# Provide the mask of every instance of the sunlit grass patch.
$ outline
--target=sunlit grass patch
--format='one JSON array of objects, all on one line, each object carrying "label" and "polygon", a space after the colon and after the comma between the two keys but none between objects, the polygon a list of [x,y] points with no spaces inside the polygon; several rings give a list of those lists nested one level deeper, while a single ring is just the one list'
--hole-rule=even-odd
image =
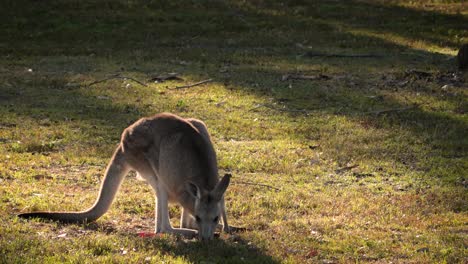
[{"label": "sunlit grass patch", "polygon": [[[463,4],[450,1],[318,1],[312,5],[307,1],[79,1],[57,1],[50,2],[10,1],[0,11],[3,26],[0,31],[5,40],[0,46],[3,55],[0,59],[0,212],[0,263],[66,263],[83,262],[128,263],[465,263],[467,252],[467,102],[466,75],[456,71],[453,56],[466,37],[463,27],[467,21]],[[166,111],[203,120],[207,125],[217,152],[220,174],[229,173],[233,176],[225,197],[230,223],[248,230],[234,234],[222,234],[221,238],[206,244],[169,235],[141,239],[136,233],[154,231],[154,191],[132,173],[126,178],[110,211],[91,225],[67,225],[51,222],[20,220],[14,214],[36,210],[84,210],[95,201],[106,166],[120,138],[122,130],[140,117]],[[182,80],[150,81],[153,77],[175,72]],[[170,211],[172,225],[178,226],[181,209],[172,205]],[[180,89],[175,88],[210,79],[202,85]]]}]

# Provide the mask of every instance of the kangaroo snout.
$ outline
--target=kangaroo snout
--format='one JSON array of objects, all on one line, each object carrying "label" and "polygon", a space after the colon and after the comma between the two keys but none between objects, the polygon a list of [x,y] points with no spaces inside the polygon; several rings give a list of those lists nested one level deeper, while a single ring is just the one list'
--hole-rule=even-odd
[{"label": "kangaroo snout", "polygon": [[213,240],[214,236],[214,230],[209,227],[204,227],[206,228],[199,228],[198,233],[198,240],[201,241],[206,241]]}]

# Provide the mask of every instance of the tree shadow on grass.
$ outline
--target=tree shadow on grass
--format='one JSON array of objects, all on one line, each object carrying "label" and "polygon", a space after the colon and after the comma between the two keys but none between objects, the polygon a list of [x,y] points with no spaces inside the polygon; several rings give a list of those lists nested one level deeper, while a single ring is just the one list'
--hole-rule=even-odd
[{"label": "tree shadow on grass", "polygon": [[[373,80],[369,81],[360,78],[358,73],[352,81],[345,77],[340,80],[293,81],[289,82],[291,88],[287,89],[288,83],[279,81],[286,72],[251,61],[250,67],[235,74],[244,78],[234,78],[234,87],[262,97],[273,97],[280,111],[275,113],[289,115],[293,118],[304,114],[298,108],[312,114],[342,115],[370,127],[379,128],[405,129],[415,136],[414,145],[422,144],[430,148],[430,155],[443,157],[452,164],[458,159],[467,156],[468,144],[464,135],[468,129],[468,124],[464,118],[466,107],[466,97],[460,92],[442,92],[438,88],[451,81],[437,81],[435,75],[454,68],[454,64],[449,64],[449,56],[406,47],[402,44],[369,35],[357,35],[347,30],[336,30],[341,27],[357,28],[365,30],[387,32],[410,39],[412,41],[422,40],[430,44],[457,48],[458,43],[447,41],[445,33],[448,27],[462,32],[463,28],[459,23],[460,19],[466,21],[466,16],[441,14],[437,12],[416,10],[402,7],[371,4],[360,1],[337,2],[319,1],[313,5],[308,5],[303,1],[297,1],[299,8],[295,14],[280,11],[274,15],[265,15],[266,11],[279,10],[275,4],[268,5],[265,10],[257,9],[258,14],[269,21],[276,19],[286,25],[298,25],[290,35],[313,39],[311,35],[317,32],[314,26],[326,25],[331,32],[321,34],[328,42],[336,38],[336,47],[363,50],[361,45],[372,50],[377,47],[380,52],[390,51],[383,58],[373,59],[293,58],[286,54],[276,55],[268,54],[271,58],[270,65],[280,64],[286,61],[291,64],[291,72],[302,73],[296,69],[308,65],[319,65],[338,69],[339,73],[350,71],[352,76],[356,71],[356,67],[363,69],[385,70],[381,76],[374,73]],[[403,85],[380,80],[394,68],[395,61],[403,70],[422,66],[437,69],[426,81],[414,82],[409,77],[405,78],[397,77]],[[457,106],[459,113],[454,113],[449,110],[428,110],[428,103],[413,104],[413,97],[409,100],[393,98],[398,93],[392,91],[398,91],[411,97],[421,95]],[[418,162],[395,153],[382,153],[383,158],[390,158],[405,164]],[[460,169],[450,179],[453,180],[462,177]],[[410,50],[412,55],[402,55],[398,53],[404,50]],[[311,33],[297,34],[311,27]],[[384,58],[393,53],[396,59]],[[263,87],[278,87],[274,91]],[[426,171],[428,164],[424,164],[421,169]],[[462,79],[458,85],[467,86]],[[307,101],[317,103],[312,105],[302,102]],[[259,89],[257,80],[262,80]],[[262,109],[271,114],[271,109]],[[412,155],[409,148],[408,155]]]},{"label": "tree shadow on grass", "polygon": [[[387,32],[412,40],[421,40],[427,43],[455,48],[460,44],[452,41],[454,35],[463,33],[464,27],[468,22],[467,16],[445,14],[433,11],[419,10],[387,4],[359,1],[285,1],[259,1],[252,3],[241,1],[220,2],[210,1],[190,1],[180,0],[169,3],[162,1],[63,1],[43,2],[23,0],[24,1],[6,1],[2,16],[4,26],[0,31],[7,41],[0,47],[4,54],[33,55],[47,56],[55,54],[82,55],[89,54],[116,57],[131,53],[136,50],[144,50],[143,56],[158,56],[161,47],[183,48],[195,44],[209,43],[217,47],[234,46],[245,48],[251,46],[280,47],[309,39],[323,48],[329,48],[331,42],[337,47],[363,49],[361,41],[356,41],[354,37],[345,35],[346,27],[367,30],[375,32]],[[369,46],[381,48],[381,46],[371,42]]]},{"label": "tree shadow on grass", "polygon": [[[420,40],[433,45],[438,45],[453,48],[458,48],[461,43],[452,41],[454,35],[461,33],[465,30],[465,26],[468,22],[468,18],[461,14],[447,14],[435,11],[421,10],[375,1],[357,1],[315,1],[311,3],[307,1],[291,1],[287,7],[278,2],[277,3],[271,2],[271,10],[284,10],[283,15],[278,15],[279,19],[289,20],[292,25],[296,24],[306,28],[313,28],[313,25],[305,23],[308,19],[317,21],[316,25],[325,29],[323,33],[328,29],[337,30],[332,27],[369,30],[369,32],[390,33],[393,35],[402,37],[412,41]],[[340,41],[342,38],[339,33],[337,36],[338,45],[343,45]]]},{"label": "tree shadow on grass", "polygon": [[[467,17],[359,1],[317,1],[312,4],[306,1],[291,1],[287,2],[261,1],[254,5],[238,2],[190,2],[181,0],[169,3],[155,2],[150,3],[109,1],[96,2],[88,1],[81,2],[55,1],[52,6],[39,1],[25,6],[13,1],[2,12],[20,11],[14,19],[6,21],[2,30],[9,39],[0,48],[12,56],[87,55],[122,65],[136,64],[141,72],[150,72],[152,68],[172,67],[196,75],[209,75],[238,89],[263,98],[272,97],[287,109],[297,108],[298,99],[305,98],[317,105],[301,104],[304,109],[319,107],[316,113],[345,115],[378,128],[384,123],[395,128],[403,127],[432,147],[436,145],[443,148],[446,156],[466,156],[466,142],[460,142],[467,127],[466,122],[449,114],[438,113],[416,108],[408,111],[383,115],[391,122],[383,122],[382,116],[368,113],[382,108],[404,108],[409,105],[390,97],[376,103],[369,95],[378,97],[384,95],[384,90],[368,89],[372,84],[357,76],[357,80],[334,81],[330,86],[328,81],[294,82],[295,87],[291,90],[280,79],[283,74],[313,66],[327,74],[327,69],[346,73],[358,70],[390,71],[396,67],[411,67],[426,66],[445,69],[449,68],[448,56],[415,49],[371,35],[357,35],[349,30],[356,29],[372,32],[388,32],[406,38],[455,48],[457,43],[446,41],[448,26],[456,33],[461,30]],[[131,121],[162,107],[146,109],[138,103],[123,105],[96,98],[83,91],[66,88],[67,79],[37,79],[27,85],[18,80],[18,84],[29,86],[23,94],[15,88],[2,88],[3,97],[11,104],[3,110],[21,115],[59,120],[65,116],[82,120],[105,122],[106,132],[118,134]],[[384,54],[384,58],[348,59],[298,56],[306,51],[296,47],[296,43],[304,43],[319,51],[374,50]],[[233,74],[227,75],[219,72],[219,67],[226,64],[233,65]],[[173,59],[193,65],[188,67],[174,66]],[[92,66],[79,69],[82,74],[93,74]],[[444,99],[451,103],[458,103],[460,98],[448,96]],[[59,62],[51,67],[56,71],[67,62]],[[286,73],[274,67],[286,63]],[[332,85],[347,87],[329,92]],[[400,51],[411,51],[410,55],[402,55]],[[429,92],[423,91],[428,97],[432,96]],[[289,113],[292,117],[298,113]]]},{"label": "tree shadow on grass", "polygon": [[[389,142],[383,138],[375,139],[382,143],[375,151],[361,149],[352,154],[357,160],[370,158],[402,164],[414,170],[418,170],[429,177],[440,177],[444,183],[459,184],[460,179],[464,178],[461,160],[468,155],[468,142],[465,135],[468,130],[468,125],[463,113],[455,113],[451,110],[432,110],[424,103],[414,105],[413,99],[395,98],[392,93],[385,89],[369,89],[362,83],[363,88],[359,88],[360,84],[349,87],[341,81],[292,81],[294,92],[290,92],[286,89],[275,92],[270,107],[255,108],[255,112],[266,116],[275,115],[286,115],[293,119],[307,120],[307,116],[311,116],[311,120],[322,117],[345,116],[349,120],[355,122],[357,127],[395,131],[392,135],[394,146],[390,145],[386,146]],[[306,140],[313,135],[315,124],[305,121],[300,130],[283,136],[296,140]],[[445,96],[437,91],[438,95],[426,95],[463,108],[464,101],[463,96]],[[264,80],[267,75],[271,82],[270,86],[284,86],[288,85],[280,81],[280,76],[285,73],[272,71],[262,75]],[[245,89],[254,94],[265,96],[256,86],[236,85],[241,90]],[[398,88],[413,95],[431,93],[426,91],[416,92],[409,88]],[[395,149],[396,144],[405,144],[404,148]],[[398,131],[409,132],[409,135],[405,133],[399,136]],[[429,159],[438,164],[428,163]],[[332,134],[339,131],[328,131]],[[271,77],[276,75],[276,81]]]}]

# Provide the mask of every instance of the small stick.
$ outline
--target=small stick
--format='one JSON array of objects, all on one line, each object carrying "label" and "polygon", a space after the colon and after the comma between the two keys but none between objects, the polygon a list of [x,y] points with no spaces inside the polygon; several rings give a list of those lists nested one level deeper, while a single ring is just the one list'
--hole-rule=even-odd
[{"label": "small stick", "polygon": [[286,109],[276,108],[270,105],[264,104],[261,104],[249,110],[254,110],[261,107],[265,107],[270,109],[282,112],[295,112],[306,113],[306,114],[311,112],[303,109]]},{"label": "small stick", "polygon": [[369,54],[330,54],[318,53],[308,52],[304,54],[301,56],[314,57],[322,57],[333,58],[331,57],[338,58],[365,58],[382,57],[381,55]]},{"label": "small stick", "polygon": [[372,114],[379,115],[384,113],[395,112],[399,112],[414,109],[415,107],[416,106],[412,106],[408,107],[398,108],[387,109],[375,111],[366,112],[366,114]]},{"label": "small stick", "polygon": [[278,191],[280,191],[280,189],[269,185],[256,183],[248,182],[238,181],[232,182],[235,184],[241,184],[248,185],[259,186],[268,188]]},{"label": "small stick", "polygon": [[126,76],[122,76],[118,74],[112,76],[101,80],[95,81],[87,85],[89,87],[96,84],[104,82],[109,80],[116,79],[128,79],[133,81],[143,86],[147,87],[147,85],[131,77]]},{"label": "small stick", "polygon": [[181,86],[176,87],[172,88],[167,88],[173,90],[178,89],[182,89],[189,88],[201,85],[207,83],[211,82],[214,80],[212,79],[206,79],[208,80],[204,80],[193,84]]},{"label": "small stick", "polygon": [[298,75],[284,74],[281,79],[282,81],[293,80],[327,80],[331,79],[331,77],[321,74],[314,76],[316,75]]}]

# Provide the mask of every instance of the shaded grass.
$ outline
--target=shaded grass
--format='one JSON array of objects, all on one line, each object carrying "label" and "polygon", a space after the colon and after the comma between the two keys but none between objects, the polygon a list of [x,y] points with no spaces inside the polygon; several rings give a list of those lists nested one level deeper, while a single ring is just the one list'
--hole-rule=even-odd
[{"label": "shaded grass", "polygon": [[[0,76],[0,210],[8,213],[0,218],[0,262],[14,263],[43,262],[167,262],[336,263],[365,262],[396,263],[466,263],[467,230],[466,183],[467,155],[466,82],[453,77],[454,63],[450,59],[459,44],[466,42],[464,3],[428,1],[391,1],[282,1],[182,1],[6,1],[1,13]],[[140,117],[163,111],[199,118],[207,123],[217,150],[220,170],[233,172],[234,178],[227,195],[229,216],[234,225],[250,227],[246,233],[222,235],[221,240],[205,245],[170,236],[151,239],[139,239],[134,233],[153,229],[154,197],[149,187],[129,176],[111,210],[95,224],[85,226],[17,220],[15,213],[33,210],[82,210],[94,202],[103,171],[123,128]],[[144,81],[156,74],[178,71],[184,82],[169,82],[142,87],[131,81],[113,80],[86,87],[93,81],[118,73]],[[382,57],[359,59],[308,57],[307,52],[346,54],[372,53]],[[327,75],[329,80],[303,81],[281,81],[283,74]],[[185,90],[170,90],[166,88],[213,77],[216,82]],[[380,110],[410,107],[415,108],[375,115]],[[179,208],[171,208],[172,221],[176,226]],[[415,69],[426,72],[426,78],[410,72]],[[263,187],[255,183],[269,185],[279,190]],[[353,164],[356,168],[340,170]]]}]

